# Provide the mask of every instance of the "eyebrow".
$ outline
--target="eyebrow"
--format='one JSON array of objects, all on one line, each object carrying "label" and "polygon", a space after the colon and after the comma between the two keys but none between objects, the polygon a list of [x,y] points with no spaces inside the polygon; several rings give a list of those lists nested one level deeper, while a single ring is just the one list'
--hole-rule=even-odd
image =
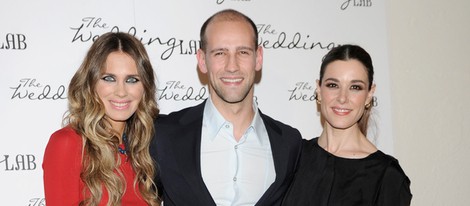
[{"label": "eyebrow", "polygon": [[209,53],[213,53],[221,51],[226,51],[229,49],[221,48],[215,48],[217,49],[213,49],[209,51]]},{"label": "eyebrow", "polygon": [[[103,75],[101,76],[106,75],[115,77],[118,75],[111,73],[104,73],[100,75]],[[127,77],[139,77],[141,76],[137,73],[138,74],[131,74],[125,76]]]},{"label": "eyebrow", "polygon": [[[241,46],[236,48],[237,51],[242,50],[246,50],[255,51],[255,49],[251,47],[247,46]],[[223,47],[221,48],[216,48],[209,51],[211,53],[217,52],[220,51],[228,51],[229,49]]]},{"label": "eyebrow", "polygon": [[[366,84],[366,82],[362,80],[352,80],[351,83],[359,83]],[[328,81],[339,82],[339,80],[335,78],[328,78],[324,80],[326,81],[324,82]]]},{"label": "eyebrow", "polygon": [[237,50],[249,50],[254,51],[255,49],[251,47],[247,46],[240,46],[242,47],[237,47]]},{"label": "eyebrow", "polygon": [[355,83],[361,83],[366,84],[366,82],[362,80],[353,80],[350,82]]}]

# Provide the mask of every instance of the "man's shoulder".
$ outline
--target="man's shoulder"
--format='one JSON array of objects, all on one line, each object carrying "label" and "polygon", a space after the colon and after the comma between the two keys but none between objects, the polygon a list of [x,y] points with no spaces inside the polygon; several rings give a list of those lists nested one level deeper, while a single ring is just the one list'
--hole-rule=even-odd
[{"label": "man's shoulder", "polygon": [[170,112],[172,113],[166,114],[160,114],[156,120],[157,125],[158,124],[173,124],[178,122],[183,121],[189,118],[191,119],[200,116],[202,117],[203,107],[204,109],[204,103],[202,103],[197,105],[181,109],[181,110]]},{"label": "man's shoulder", "polygon": [[288,124],[275,119],[265,114],[260,112],[260,115],[264,122],[266,126],[276,130],[280,130],[277,132],[281,133],[285,133],[287,132],[296,136],[301,137],[299,130],[296,128],[295,128]]},{"label": "man's shoulder", "polygon": [[288,129],[297,130],[297,129],[286,123],[282,122],[279,120],[275,119],[270,116],[260,112],[260,115],[264,122],[267,123],[273,124],[280,127]]}]

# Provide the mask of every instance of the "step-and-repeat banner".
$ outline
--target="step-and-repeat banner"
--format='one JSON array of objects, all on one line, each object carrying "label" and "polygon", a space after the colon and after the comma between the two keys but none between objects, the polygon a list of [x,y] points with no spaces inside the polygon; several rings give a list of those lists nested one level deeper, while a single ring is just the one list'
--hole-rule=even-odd
[{"label": "step-and-repeat banner", "polygon": [[332,48],[340,44],[350,43],[362,45],[371,55],[376,69],[377,98],[378,105],[374,110],[374,124],[370,136],[374,139],[379,148],[388,153],[393,153],[390,95],[390,85],[387,46],[387,25],[384,2],[376,0],[209,0],[202,1],[184,0],[100,0],[63,1],[59,0],[25,1],[2,1],[0,16],[0,95],[1,108],[0,129],[1,133],[0,146],[0,205],[30,206],[45,205],[42,178],[42,160],[45,147],[52,132],[60,128],[63,116],[67,108],[67,86],[72,76],[79,66],[94,39],[105,32],[122,30],[138,37],[145,46],[151,58],[158,80],[158,102],[162,113],[167,113],[200,103],[208,96],[208,90],[198,76],[195,52],[199,47],[199,32],[201,24],[213,13],[226,8],[236,9],[250,16],[258,26],[260,44],[264,47],[264,64],[260,80],[255,89],[256,100],[263,112],[299,129],[306,140],[318,136],[322,129],[314,98],[315,82],[317,78],[322,57]]}]

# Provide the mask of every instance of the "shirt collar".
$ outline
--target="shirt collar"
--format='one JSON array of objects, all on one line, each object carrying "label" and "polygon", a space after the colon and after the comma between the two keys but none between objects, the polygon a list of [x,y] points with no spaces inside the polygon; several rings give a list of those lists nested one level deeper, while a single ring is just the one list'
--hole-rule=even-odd
[{"label": "shirt collar", "polygon": [[203,119],[204,125],[207,130],[206,129],[207,135],[207,136],[212,142],[217,135],[219,131],[223,126],[226,122],[226,121],[223,117],[218,111],[209,96],[206,103],[204,108]]},{"label": "shirt collar", "polygon": [[[220,130],[225,124],[230,122],[225,120],[223,116],[220,114],[209,96],[205,105],[203,117],[203,121],[207,130],[207,136],[211,141],[214,140]],[[255,113],[253,120],[247,130],[254,130],[255,136],[258,140],[261,145],[264,145],[269,140],[266,140],[268,136],[265,127],[264,123],[260,115],[257,105],[254,100],[253,109]]]}]

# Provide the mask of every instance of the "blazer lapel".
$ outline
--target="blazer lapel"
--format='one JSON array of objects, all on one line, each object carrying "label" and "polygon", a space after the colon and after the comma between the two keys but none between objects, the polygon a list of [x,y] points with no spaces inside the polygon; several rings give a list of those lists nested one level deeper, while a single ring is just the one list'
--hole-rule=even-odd
[{"label": "blazer lapel", "polygon": [[273,122],[268,119],[265,115],[260,112],[261,116],[266,127],[270,142],[273,158],[276,175],[275,181],[271,185],[263,195],[260,199],[256,205],[265,205],[264,202],[270,199],[274,194],[284,182],[287,175],[288,169],[289,155],[290,157],[289,150],[289,146],[284,142],[281,129]]},{"label": "blazer lapel", "polygon": [[201,172],[200,159],[201,134],[202,128],[202,119],[205,102],[194,107],[188,110],[180,120],[178,126],[180,130],[179,135],[175,135],[173,149],[177,163],[180,168],[181,173],[187,181],[190,191],[194,194],[195,198],[200,200],[205,205],[216,205],[203,181]]}]

